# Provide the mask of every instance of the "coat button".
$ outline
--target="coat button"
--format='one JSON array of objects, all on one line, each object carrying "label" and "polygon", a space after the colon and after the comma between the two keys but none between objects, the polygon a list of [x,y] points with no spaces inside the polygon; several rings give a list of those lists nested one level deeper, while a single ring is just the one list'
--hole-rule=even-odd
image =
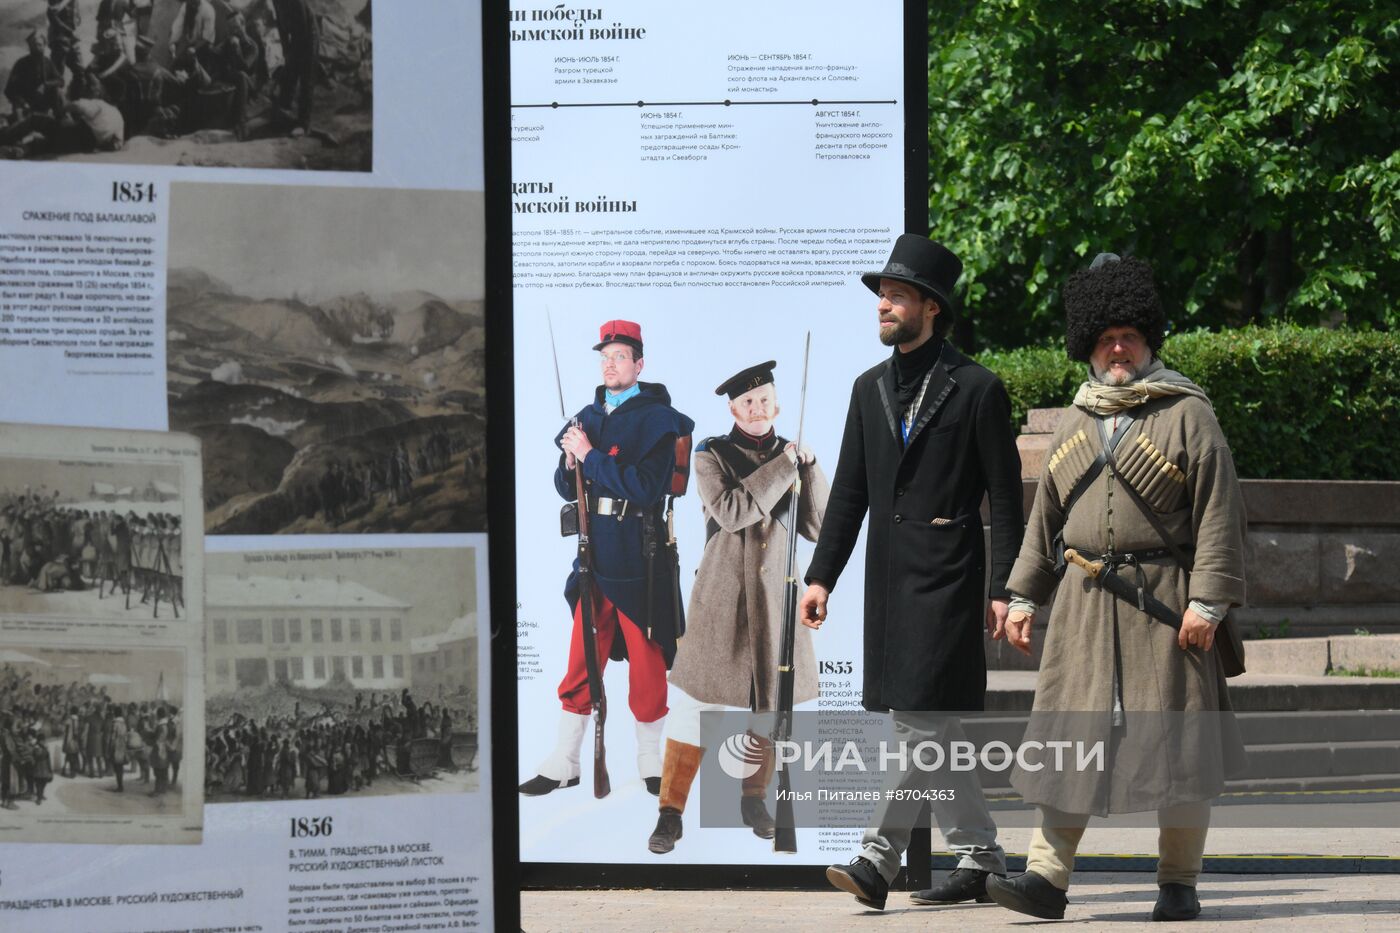
[{"label": "coat button", "polygon": [[905,489],[901,487],[896,489],[895,492],[896,497],[902,497],[905,493]]},{"label": "coat button", "polygon": [[899,514],[895,514],[893,518],[894,522],[898,524],[903,521],[903,516]]}]

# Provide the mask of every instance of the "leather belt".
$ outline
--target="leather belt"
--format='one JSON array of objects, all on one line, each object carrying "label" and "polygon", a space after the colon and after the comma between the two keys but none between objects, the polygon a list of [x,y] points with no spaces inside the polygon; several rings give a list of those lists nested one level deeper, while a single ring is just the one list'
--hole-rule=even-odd
[{"label": "leather belt", "polygon": [[1127,552],[1117,552],[1110,554],[1101,554],[1085,548],[1078,548],[1071,545],[1066,545],[1066,549],[1074,549],[1082,556],[1091,562],[1102,562],[1106,565],[1114,568],[1125,565],[1133,565],[1173,557],[1171,549],[1164,547]]},{"label": "leather belt", "polygon": [[589,512],[594,515],[613,517],[620,521],[629,516],[635,517],[640,514],[640,510],[635,507],[629,500],[589,495],[587,499]]}]

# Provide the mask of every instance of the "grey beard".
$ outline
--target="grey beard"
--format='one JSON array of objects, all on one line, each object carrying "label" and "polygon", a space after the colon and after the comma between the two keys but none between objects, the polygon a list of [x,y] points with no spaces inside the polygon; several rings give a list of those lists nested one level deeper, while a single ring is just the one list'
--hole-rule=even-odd
[{"label": "grey beard", "polygon": [[1109,386],[1120,386],[1133,382],[1137,375],[1137,370],[1133,369],[1121,375],[1105,370],[1101,370],[1096,367],[1091,367],[1092,373],[1096,381]]}]

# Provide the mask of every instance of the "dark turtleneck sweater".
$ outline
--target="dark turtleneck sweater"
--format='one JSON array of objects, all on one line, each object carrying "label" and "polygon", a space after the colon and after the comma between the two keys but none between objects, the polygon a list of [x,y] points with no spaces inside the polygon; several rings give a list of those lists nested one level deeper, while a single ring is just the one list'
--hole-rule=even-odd
[{"label": "dark turtleneck sweater", "polygon": [[925,377],[939,359],[944,343],[943,339],[931,338],[907,354],[903,352],[896,346],[893,353],[893,360],[899,406],[901,416],[906,412],[919,392]]}]

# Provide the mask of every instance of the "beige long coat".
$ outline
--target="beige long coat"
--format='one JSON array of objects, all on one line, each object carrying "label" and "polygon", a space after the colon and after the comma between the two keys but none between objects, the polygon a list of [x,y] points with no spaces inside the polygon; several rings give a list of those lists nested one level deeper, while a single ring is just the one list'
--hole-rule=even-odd
[{"label": "beige long coat", "polygon": [[[1232,456],[1209,404],[1192,396],[1176,396],[1152,401],[1131,411],[1136,420],[1114,450],[1118,470],[1104,469],[1065,516],[1063,502],[1101,448],[1098,417],[1073,407],[1066,413],[1052,441],[1021,550],[1008,582],[1009,590],[1043,605],[1059,587],[1048,624],[1038,615],[1034,637],[1045,639],[1028,739],[1105,742],[1107,767],[1100,773],[1013,770],[1012,783],[1028,801],[1075,813],[1135,812],[1218,796],[1226,777],[1243,769],[1243,747],[1232,714],[1218,650],[1180,649],[1177,630],[1095,585],[1083,571],[1071,564],[1061,582],[1054,576],[1053,541],[1062,528],[1065,546],[1097,554],[1159,549],[1163,540],[1120,486],[1130,481],[1177,542],[1195,553],[1188,594],[1187,574],[1168,556],[1142,564],[1147,591],[1179,613],[1191,599],[1240,605],[1245,601],[1244,560],[1245,514]],[[1113,730],[1116,644],[1124,725]],[[1136,580],[1131,566],[1119,574]]]},{"label": "beige long coat", "polygon": [[[705,519],[719,527],[706,543],[687,608],[687,630],[680,642],[669,681],[701,702],[737,707],[769,712],[777,708],[777,670],[781,649],[784,575],[790,515],[779,521],[772,518],[799,473],[782,449],[788,441],[776,436],[763,451],[729,445],[753,469],[745,477],[712,449],[713,438],[696,448],[692,468]],[[819,532],[829,493],[827,479],[815,460],[802,467],[802,491],[798,513],[798,531],[804,537],[814,542]],[[796,626],[794,703],[802,703],[819,695],[811,632],[800,624]]]}]

